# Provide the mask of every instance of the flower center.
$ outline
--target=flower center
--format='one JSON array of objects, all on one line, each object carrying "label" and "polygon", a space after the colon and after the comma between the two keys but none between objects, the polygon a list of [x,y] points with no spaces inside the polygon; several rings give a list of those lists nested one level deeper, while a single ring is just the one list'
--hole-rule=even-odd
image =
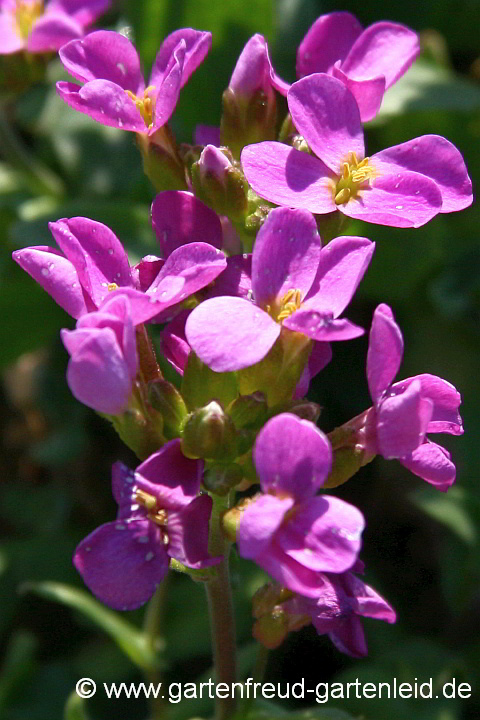
[{"label": "flower center", "polygon": [[291,315],[300,308],[301,304],[302,294],[300,290],[296,289],[290,289],[285,294],[281,300],[271,305],[266,305],[266,311],[275,321],[280,323]]},{"label": "flower center", "polygon": [[166,510],[158,507],[157,499],[152,495],[141,490],[137,489],[135,495],[135,501],[140,505],[146,509],[148,519],[163,528],[167,527],[168,515]]},{"label": "flower center", "polygon": [[365,158],[359,162],[356,157],[356,153],[352,152],[350,155],[350,162],[343,162],[343,172],[334,189],[334,199],[336,205],[344,204],[356,196],[361,185],[366,181],[375,176],[375,169],[369,163],[369,157]]},{"label": "flower center", "polygon": [[114,282],[110,283],[107,286],[108,291],[111,292],[117,289],[118,289],[119,286]]},{"label": "flower center", "polygon": [[146,88],[143,93],[143,98],[139,98],[131,90],[126,90],[125,92],[134,103],[137,109],[142,116],[146,125],[149,129],[153,126],[154,101],[149,97],[149,93],[155,90],[155,86],[151,85]]},{"label": "flower center", "polygon": [[44,12],[43,4],[43,0],[17,0],[16,4],[16,8],[14,12],[17,31],[21,38],[27,39],[32,27],[34,23]]}]

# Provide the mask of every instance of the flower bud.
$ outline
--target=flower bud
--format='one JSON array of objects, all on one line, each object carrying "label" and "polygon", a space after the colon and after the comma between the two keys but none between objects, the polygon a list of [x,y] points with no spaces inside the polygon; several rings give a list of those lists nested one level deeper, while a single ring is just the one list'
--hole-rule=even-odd
[{"label": "flower bud", "polygon": [[216,211],[220,215],[225,215],[234,220],[243,220],[247,210],[247,200],[248,184],[240,168],[235,167],[227,156],[227,152],[212,145],[207,145],[202,152],[198,161],[192,165],[191,170],[192,182],[197,196]]},{"label": "flower bud", "polygon": [[289,630],[289,620],[288,615],[281,607],[277,606],[271,613],[264,615],[254,623],[252,631],[253,637],[267,649],[274,649],[280,646],[288,634]]},{"label": "flower bud", "polygon": [[235,158],[239,158],[244,145],[275,139],[276,113],[276,99],[271,80],[271,67],[266,40],[257,33],[247,43],[238,60],[227,89],[223,95],[223,113],[221,123],[221,141],[232,149]]},{"label": "flower bud", "polygon": [[235,426],[232,421],[217,402],[213,401],[192,413],[185,424],[182,442],[182,451],[188,458],[205,458],[223,460],[234,459],[237,454],[237,442]]},{"label": "flower bud", "polygon": [[206,489],[210,492],[220,496],[226,496],[231,489],[239,484],[243,478],[243,472],[239,465],[232,463],[216,463],[205,469],[203,483]]},{"label": "flower bud", "polygon": [[232,402],[227,409],[228,414],[234,423],[237,429],[250,428],[259,428],[263,425],[267,418],[268,408],[265,395],[261,392],[256,392],[249,395],[242,395]]}]

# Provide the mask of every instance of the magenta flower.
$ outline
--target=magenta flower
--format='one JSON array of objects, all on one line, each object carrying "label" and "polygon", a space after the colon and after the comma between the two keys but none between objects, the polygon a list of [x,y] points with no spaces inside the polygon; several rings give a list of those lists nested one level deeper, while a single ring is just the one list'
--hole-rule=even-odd
[{"label": "magenta flower", "polygon": [[68,72],[83,83],[83,87],[70,82],[57,82],[57,91],[64,101],[76,110],[85,113],[102,124],[148,135],[152,135],[168,121],[175,108],[181,89],[206,56],[211,46],[211,34],[187,28],[175,31],[165,39],[156,57],[148,85],[144,81],[139,57],[131,42],[121,34],[110,31],[93,32],[82,40],[73,40],[60,50],[60,58]]},{"label": "magenta flower", "polygon": [[77,546],[73,561],[89,589],[104,603],[116,609],[127,610],[139,607],[149,599],[166,574],[172,557],[190,568],[204,568],[220,562],[221,557],[208,557],[208,528],[212,505],[212,500],[207,494],[198,496],[204,461],[187,459],[182,455],[180,439],[174,439],[145,461],[133,472],[121,463],[113,465],[112,480],[113,493],[119,507],[116,521],[107,523],[96,529]]},{"label": "magenta flower", "polygon": [[262,197],[276,204],[305,209],[316,214],[323,214],[338,210],[351,218],[397,227],[420,227],[440,212],[451,212],[465,208],[472,203],[472,188],[463,159],[459,151],[442,136],[426,135],[382,151],[369,158],[365,157],[363,130],[356,100],[348,88],[338,80],[325,74],[312,74],[295,83],[288,92],[288,105],[294,124],[316,156],[300,151],[278,142],[265,142],[244,147],[241,158],[245,174],[253,189]]},{"label": "magenta flower", "polygon": [[369,617],[393,623],[397,620],[395,612],[391,607],[376,591],[351,572],[346,572],[341,574],[317,573],[319,593],[315,598],[297,596],[281,605],[284,610],[295,615],[308,615],[319,635],[327,634],[339,651],[360,659],[368,654],[364,632],[359,617]]},{"label": "magenta flower", "polygon": [[[322,249],[314,218],[307,211],[278,208],[271,211],[257,236],[252,257],[252,277],[250,298],[227,296],[214,297],[204,301],[191,313],[186,322],[186,338],[196,354],[213,370],[219,372],[238,370],[259,362],[275,343],[283,328],[304,334],[315,341],[327,342],[353,338],[363,334],[364,330],[344,319],[337,319],[351,299],[370,261],[375,244],[364,238],[339,236]],[[327,350],[325,364],[330,358]]]},{"label": "magenta flower", "polygon": [[58,50],[66,43],[74,39],[83,37],[86,28],[92,24],[98,16],[105,12],[111,4],[111,0],[50,0],[44,8],[44,0],[0,0],[0,54],[9,54],[24,50],[33,53],[44,53]]},{"label": "magenta flower", "polygon": [[222,248],[223,236],[221,221],[217,214],[191,193],[184,191],[165,191],[156,195],[151,207],[152,224],[164,257],[168,257],[176,248],[195,242],[207,243],[217,248]]},{"label": "magenta flower", "polygon": [[274,93],[271,77],[273,73],[272,67],[265,38],[259,34],[255,34],[247,42],[238,59],[230,80],[228,89],[241,100],[251,100],[256,92],[262,91],[267,102],[274,100]]},{"label": "magenta flower", "polygon": [[328,73],[344,83],[356,99],[360,112],[362,122],[370,120],[377,114],[385,92],[406,72],[420,52],[419,36],[408,28],[402,25],[385,21],[376,23],[364,30],[356,18],[348,12],[334,12],[319,17],[309,30],[299,47],[297,53],[297,74],[299,78],[315,73]]},{"label": "magenta flower", "polygon": [[[174,249],[166,260],[149,256],[135,267],[131,268],[124,248],[114,233],[106,225],[80,217],[60,220],[48,225],[61,251],[47,246],[40,246],[21,249],[13,253],[14,260],[38,282],[54,299],[59,305],[75,318],[98,309],[111,292],[120,289],[131,298],[134,325],[149,319],[179,303],[214,280],[226,268],[226,260],[221,252],[207,243],[197,242]],[[144,320],[136,320],[136,308],[138,304]],[[145,312],[144,306],[149,307],[149,312]]]},{"label": "magenta flower", "polygon": [[73,395],[81,402],[99,412],[114,415],[121,413],[127,408],[138,367],[135,328],[132,317],[131,304],[128,295],[118,292],[106,299],[98,311],[85,314],[78,320],[76,330],[70,331],[65,329],[61,330],[61,338],[70,356],[67,372],[67,381]]},{"label": "magenta flower", "polygon": [[387,459],[397,459],[412,472],[444,492],[455,481],[455,468],[446,449],[426,438],[427,433],[443,432],[455,435],[463,434],[462,420],[458,412],[462,397],[450,383],[434,375],[424,374],[391,384],[400,366],[403,355],[403,337],[390,308],[382,303],[375,311],[371,329],[367,359],[367,373],[368,383],[374,406],[367,414],[364,430],[364,439],[360,441],[367,451],[380,454]]},{"label": "magenta flower", "polygon": [[237,533],[237,542],[240,555],[253,560],[284,586],[307,597],[318,597],[321,592],[318,579],[318,572],[344,572],[355,563],[360,547],[364,520],[360,510],[333,496],[315,496],[331,470],[332,452],[326,436],[313,424],[285,412],[269,420],[258,435],[254,448],[253,456],[263,495],[247,506],[242,515]]}]

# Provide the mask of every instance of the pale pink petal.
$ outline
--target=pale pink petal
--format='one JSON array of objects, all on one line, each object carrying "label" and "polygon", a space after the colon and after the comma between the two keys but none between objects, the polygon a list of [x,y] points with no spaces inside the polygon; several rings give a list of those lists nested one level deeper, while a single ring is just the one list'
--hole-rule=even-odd
[{"label": "pale pink petal", "polygon": [[364,156],[364,145],[363,130],[358,107],[355,98],[341,81],[324,74],[316,74],[305,77],[293,84],[288,94],[288,106],[295,126],[313,151],[334,173],[340,174],[344,163],[348,158],[349,154],[354,152],[360,161]]},{"label": "pale pink petal", "polygon": [[300,78],[309,74],[322,72],[327,73],[331,70],[336,61],[344,59],[352,46],[363,30],[362,26],[354,16],[347,12],[334,12],[319,17],[311,27],[299,46],[297,53],[296,75]]},{"label": "pale pink petal", "polygon": [[386,78],[386,90],[393,84],[406,72],[420,52],[420,44],[417,34],[405,26],[389,22],[379,22],[370,26],[358,37],[341,66],[344,73],[357,80],[363,80],[382,75]]},{"label": "pale pink petal", "polygon": [[0,54],[11,54],[22,50],[26,44],[24,39],[22,38],[17,30],[13,6],[11,9],[2,7],[0,11]]},{"label": "pale pink petal", "polygon": [[12,258],[35,280],[41,285],[66,312],[76,319],[88,311],[85,299],[78,275],[73,264],[58,251],[47,246],[38,246],[15,251]]},{"label": "pale pink petal", "polygon": [[253,456],[262,489],[265,493],[272,492],[281,496],[285,494],[294,497],[297,502],[314,496],[316,491],[320,488],[330,471],[332,462],[332,452],[328,439],[314,424],[289,413],[282,413],[269,420],[258,435],[253,452]]},{"label": "pale pink petal", "polygon": [[74,19],[68,15],[62,12],[50,12],[41,16],[34,24],[27,40],[27,51],[34,53],[49,52],[59,50],[62,46],[70,41],[83,35],[83,27]]},{"label": "pale pink petal", "polygon": [[257,194],[271,202],[293,208],[304,209],[316,214],[323,214],[335,211],[337,207],[334,201],[335,180],[333,174],[319,159],[280,143],[268,141],[245,147],[241,155],[243,169],[248,181]]},{"label": "pale pink petal", "polygon": [[402,335],[398,326],[395,322],[393,314],[389,306],[381,303],[375,310],[370,333],[367,357],[367,376],[370,393],[373,401],[377,403],[383,394],[391,384],[399,369],[402,361],[404,348]]},{"label": "pale pink petal", "polygon": [[217,248],[222,248],[222,229],[220,220],[216,213],[197,198],[192,193],[183,191],[166,191],[158,194],[153,201],[151,209],[152,223],[164,257],[170,255],[172,251],[181,246],[194,242],[201,242],[210,244]]},{"label": "pale pink petal", "polygon": [[[373,180],[371,186],[360,189],[357,196],[338,206],[339,210],[349,217],[369,222],[396,227],[420,227],[441,211],[442,207],[442,197],[440,191],[434,181],[418,173],[403,171],[396,174],[380,175]],[[373,157],[371,165],[376,167]]]},{"label": "pale pink petal", "polygon": [[374,118],[378,112],[385,92],[385,79],[383,75],[359,80],[346,75],[340,63],[337,63],[333,68],[332,75],[343,82],[355,98],[359,109],[362,122],[366,122]]},{"label": "pale pink petal", "polygon": [[414,451],[424,440],[428,425],[432,415],[433,407],[432,401],[422,396],[420,381],[416,380],[400,395],[388,396],[379,403],[376,410],[376,433],[379,453],[386,459],[400,458]]},{"label": "pale pink petal", "polygon": [[58,94],[69,106],[78,111],[88,115],[101,124],[129,131],[145,133],[147,129],[143,118],[133,102],[126,94],[121,87],[106,80],[94,80],[81,87],[73,83],[65,82],[57,82],[56,86]]},{"label": "pale pink petal", "polygon": [[73,40],[59,50],[59,56],[67,71],[74,77],[82,82],[86,82],[100,79],[109,81],[125,90],[130,90],[136,95],[142,95],[145,86],[138,55],[134,46],[125,36],[113,31],[100,30],[89,34],[81,40]]},{"label": "pale pink petal", "polygon": [[428,441],[421,445],[410,455],[400,459],[401,464],[419,477],[433,485],[442,492],[446,492],[450,486],[455,482],[456,472],[455,466],[450,458],[450,454],[441,446]]},{"label": "pale pink petal", "polygon": [[440,212],[444,213],[460,210],[470,205],[473,199],[471,182],[462,155],[455,146],[443,137],[435,135],[424,135],[404,143],[389,148],[378,153],[372,157],[372,162],[381,174],[392,174],[403,169],[420,173],[432,179],[440,190],[442,197],[442,206]]},{"label": "pale pink petal", "polygon": [[332,313],[334,318],[338,317],[348,305],[354,294],[371,260],[376,245],[366,238],[358,237],[343,236],[335,238],[321,250],[317,272],[311,288],[301,309],[317,310],[321,313]]},{"label": "pale pink petal", "polygon": [[243,369],[259,362],[267,354],[280,334],[281,326],[262,310],[244,299],[233,297],[217,297],[202,302],[190,315],[186,324],[186,337],[191,347],[204,363],[217,373]]},{"label": "pale pink petal", "polygon": [[290,289],[299,290],[303,299],[311,287],[319,260],[321,249],[321,242],[314,217],[308,211],[285,208],[276,208],[271,211],[257,235],[252,258],[252,287],[256,304],[264,306],[282,298]]}]

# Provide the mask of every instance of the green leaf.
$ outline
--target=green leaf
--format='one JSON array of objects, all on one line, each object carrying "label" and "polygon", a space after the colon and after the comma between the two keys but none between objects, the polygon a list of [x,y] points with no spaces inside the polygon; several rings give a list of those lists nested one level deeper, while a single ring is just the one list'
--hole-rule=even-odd
[{"label": "green leaf", "polygon": [[14,634],[8,646],[6,654],[2,664],[2,672],[0,676],[0,714],[3,718],[3,710],[9,705],[11,700],[20,692],[34,671],[37,646],[36,638],[29,632],[21,630]]},{"label": "green leaf", "polygon": [[79,696],[75,690],[69,696],[65,705],[64,714],[64,720],[89,720],[89,717],[86,711],[85,703],[85,699]]},{"label": "green leaf", "polygon": [[449,489],[448,494],[441,494],[428,488],[422,488],[413,493],[412,498],[414,503],[426,513],[439,522],[445,525],[467,545],[475,545],[478,539],[478,532],[471,515],[472,506],[477,508],[477,513],[480,509],[478,501],[462,488],[454,486]]},{"label": "green leaf", "polygon": [[46,599],[61,603],[81,613],[87,617],[98,627],[108,634],[117,644],[124,653],[140,668],[149,670],[160,667],[160,660],[157,654],[151,650],[143,633],[123,619],[115,612],[105,607],[86,592],[60,583],[50,582],[43,582],[39,583],[25,583],[20,590],[24,592],[32,592]]}]

